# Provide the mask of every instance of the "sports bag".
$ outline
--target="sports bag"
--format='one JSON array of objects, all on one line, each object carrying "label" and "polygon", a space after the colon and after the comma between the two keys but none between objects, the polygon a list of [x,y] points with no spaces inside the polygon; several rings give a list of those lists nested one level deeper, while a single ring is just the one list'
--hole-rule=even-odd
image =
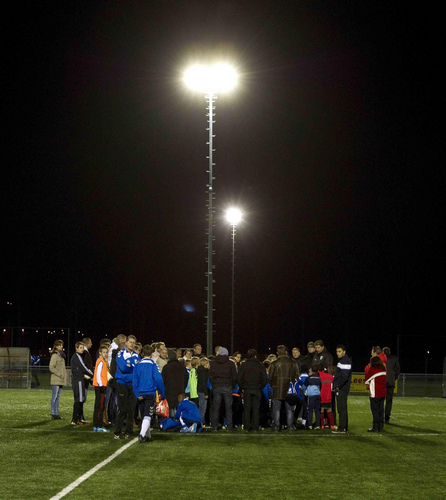
[{"label": "sports bag", "polygon": [[156,404],[156,407],[155,414],[163,418],[165,418],[169,417],[169,407],[167,399],[163,399]]}]

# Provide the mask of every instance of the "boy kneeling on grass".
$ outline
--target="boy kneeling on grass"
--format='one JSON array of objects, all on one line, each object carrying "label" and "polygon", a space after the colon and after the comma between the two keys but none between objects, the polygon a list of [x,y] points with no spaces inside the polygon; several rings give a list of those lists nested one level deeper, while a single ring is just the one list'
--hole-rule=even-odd
[{"label": "boy kneeling on grass", "polygon": [[187,398],[185,393],[178,394],[178,401],[179,403],[174,419],[179,420],[182,426],[180,430],[181,433],[192,433],[201,432],[201,419],[200,415],[199,410],[196,404],[191,401]]},{"label": "boy kneeling on grass", "polygon": [[155,412],[156,400],[156,391],[158,391],[161,399],[165,399],[165,391],[163,379],[156,363],[151,357],[154,350],[151,345],[147,344],[142,347],[142,354],[143,358],[135,367],[133,373],[133,391],[136,397],[141,403],[140,409],[141,413],[142,421],[140,433],[138,438],[140,443],[149,442],[153,441],[150,430],[150,422]]}]

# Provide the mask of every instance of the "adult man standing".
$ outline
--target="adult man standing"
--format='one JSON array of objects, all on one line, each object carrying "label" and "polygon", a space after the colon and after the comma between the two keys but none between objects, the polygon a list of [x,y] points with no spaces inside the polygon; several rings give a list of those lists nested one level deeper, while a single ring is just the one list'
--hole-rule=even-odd
[{"label": "adult man standing", "polygon": [[213,402],[211,423],[213,430],[217,430],[218,426],[220,406],[223,398],[225,405],[225,411],[226,423],[228,430],[233,430],[232,399],[232,392],[237,380],[237,373],[235,365],[229,358],[227,349],[221,346],[215,359],[211,364],[209,374],[209,379],[213,389]]},{"label": "adult man standing", "polygon": [[261,391],[267,383],[267,377],[265,368],[261,362],[257,359],[257,351],[254,349],[250,349],[247,354],[247,359],[241,366],[238,372],[238,382],[244,396],[244,411],[243,416],[244,432],[249,430],[258,431],[259,427]]},{"label": "adult man standing", "polygon": [[337,345],[336,352],[338,358],[338,362],[335,370],[333,384],[333,389],[336,395],[337,408],[339,416],[339,424],[338,429],[333,431],[333,433],[344,434],[348,432],[348,410],[347,401],[351,382],[352,366],[351,360],[347,355],[345,345]]},{"label": "adult man standing", "polygon": [[273,392],[272,400],[273,420],[272,430],[276,432],[280,430],[280,413],[283,401],[285,403],[287,422],[287,426],[289,430],[294,429],[294,408],[286,400],[290,382],[295,383],[299,375],[297,364],[287,355],[287,347],[281,344],[277,348],[277,359],[271,363],[269,373],[269,382]]},{"label": "adult man standing", "polygon": [[172,417],[175,415],[178,404],[178,395],[184,393],[188,382],[188,373],[186,368],[183,363],[180,363],[177,358],[176,353],[172,348],[168,352],[169,361],[164,368],[162,374],[165,390],[166,398],[169,405],[169,416]]},{"label": "adult man standing", "polygon": [[122,439],[121,431],[124,425],[124,419],[126,422],[126,427],[125,438],[127,439],[131,437],[133,430],[133,421],[136,398],[133,389],[133,371],[136,365],[141,359],[139,355],[133,350],[137,339],[131,334],[127,339],[125,346],[116,356],[116,388],[118,404],[118,411],[115,430],[115,439]]},{"label": "adult man standing", "polygon": [[399,376],[400,372],[400,367],[399,362],[396,356],[392,354],[389,347],[384,347],[382,352],[386,355],[387,359],[385,364],[387,369],[387,375],[386,384],[387,392],[385,402],[385,423],[389,423],[391,414],[395,384]]},{"label": "adult man standing", "polygon": [[193,356],[200,357],[201,357],[202,353],[202,348],[201,344],[197,343],[193,345]]},{"label": "adult man standing", "polygon": [[116,359],[117,355],[125,346],[127,340],[127,336],[123,334],[119,334],[113,341],[110,347],[108,355],[109,370],[112,378],[107,384],[106,399],[106,406],[107,410],[106,414],[107,418],[104,422],[107,426],[110,422],[115,425],[117,413],[116,383],[116,372],[117,368]]},{"label": "adult man standing", "polygon": [[168,362],[168,350],[164,344],[160,346],[159,351],[159,356],[156,362],[161,373],[162,373],[164,366],[166,366]]},{"label": "adult man standing", "polygon": [[301,353],[300,348],[296,347],[293,347],[292,352],[292,358],[297,364],[299,371],[300,374],[301,370],[301,366],[305,364],[305,360],[304,357],[301,356]]},{"label": "adult man standing", "polygon": [[326,373],[329,367],[333,365],[333,357],[324,346],[324,342],[321,340],[317,340],[315,343],[315,347],[316,353],[314,359],[317,363],[322,364]]}]

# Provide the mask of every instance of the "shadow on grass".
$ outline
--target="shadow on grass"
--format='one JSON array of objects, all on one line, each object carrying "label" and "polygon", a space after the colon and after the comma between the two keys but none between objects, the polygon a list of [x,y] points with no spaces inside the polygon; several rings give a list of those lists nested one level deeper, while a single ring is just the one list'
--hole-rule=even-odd
[{"label": "shadow on grass", "polygon": [[[45,420],[41,421],[37,421],[31,422],[21,425],[16,425],[12,426],[12,428],[17,429],[30,429],[40,426],[47,425],[51,422],[53,422],[50,420]],[[56,429],[59,430],[61,429]]]},{"label": "shadow on grass", "polygon": [[445,432],[440,430],[434,429],[422,428],[418,427],[408,426],[397,424],[386,424],[385,429],[386,429],[390,431],[392,428],[406,430],[404,431],[409,431],[415,434],[418,433],[445,434]]}]

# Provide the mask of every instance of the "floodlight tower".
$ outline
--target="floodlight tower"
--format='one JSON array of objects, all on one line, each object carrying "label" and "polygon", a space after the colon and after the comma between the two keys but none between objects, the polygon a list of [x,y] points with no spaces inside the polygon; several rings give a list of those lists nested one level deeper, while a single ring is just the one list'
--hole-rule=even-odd
[{"label": "floodlight tower", "polygon": [[231,356],[234,351],[234,316],[235,294],[235,243],[236,227],[238,223],[242,220],[242,214],[240,210],[236,208],[230,208],[226,213],[226,218],[232,228],[232,283],[231,306]]},{"label": "floodlight tower", "polygon": [[214,295],[213,290],[214,278],[213,274],[214,270],[213,259],[214,252],[213,245],[214,238],[213,233],[214,222],[213,221],[215,196],[213,188],[213,182],[215,179],[213,169],[215,165],[213,161],[213,139],[215,136],[213,133],[215,102],[217,98],[217,94],[231,90],[236,85],[237,79],[237,75],[233,68],[225,64],[219,64],[209,67],[197,65],[192,67],[185,72],[184,79],[187,86],[204,94],[207,104],[208,129],[209,134],[208,145],[208,171],[209,176],[207,186],[208,199],[207,210],[208,227],[207,232],[207,285],[206,289],[207,293],[207,313],[206,317],[207,333],[207,355],[213,354],[213,335],[214,331],[213,312],[213,299]]}]

